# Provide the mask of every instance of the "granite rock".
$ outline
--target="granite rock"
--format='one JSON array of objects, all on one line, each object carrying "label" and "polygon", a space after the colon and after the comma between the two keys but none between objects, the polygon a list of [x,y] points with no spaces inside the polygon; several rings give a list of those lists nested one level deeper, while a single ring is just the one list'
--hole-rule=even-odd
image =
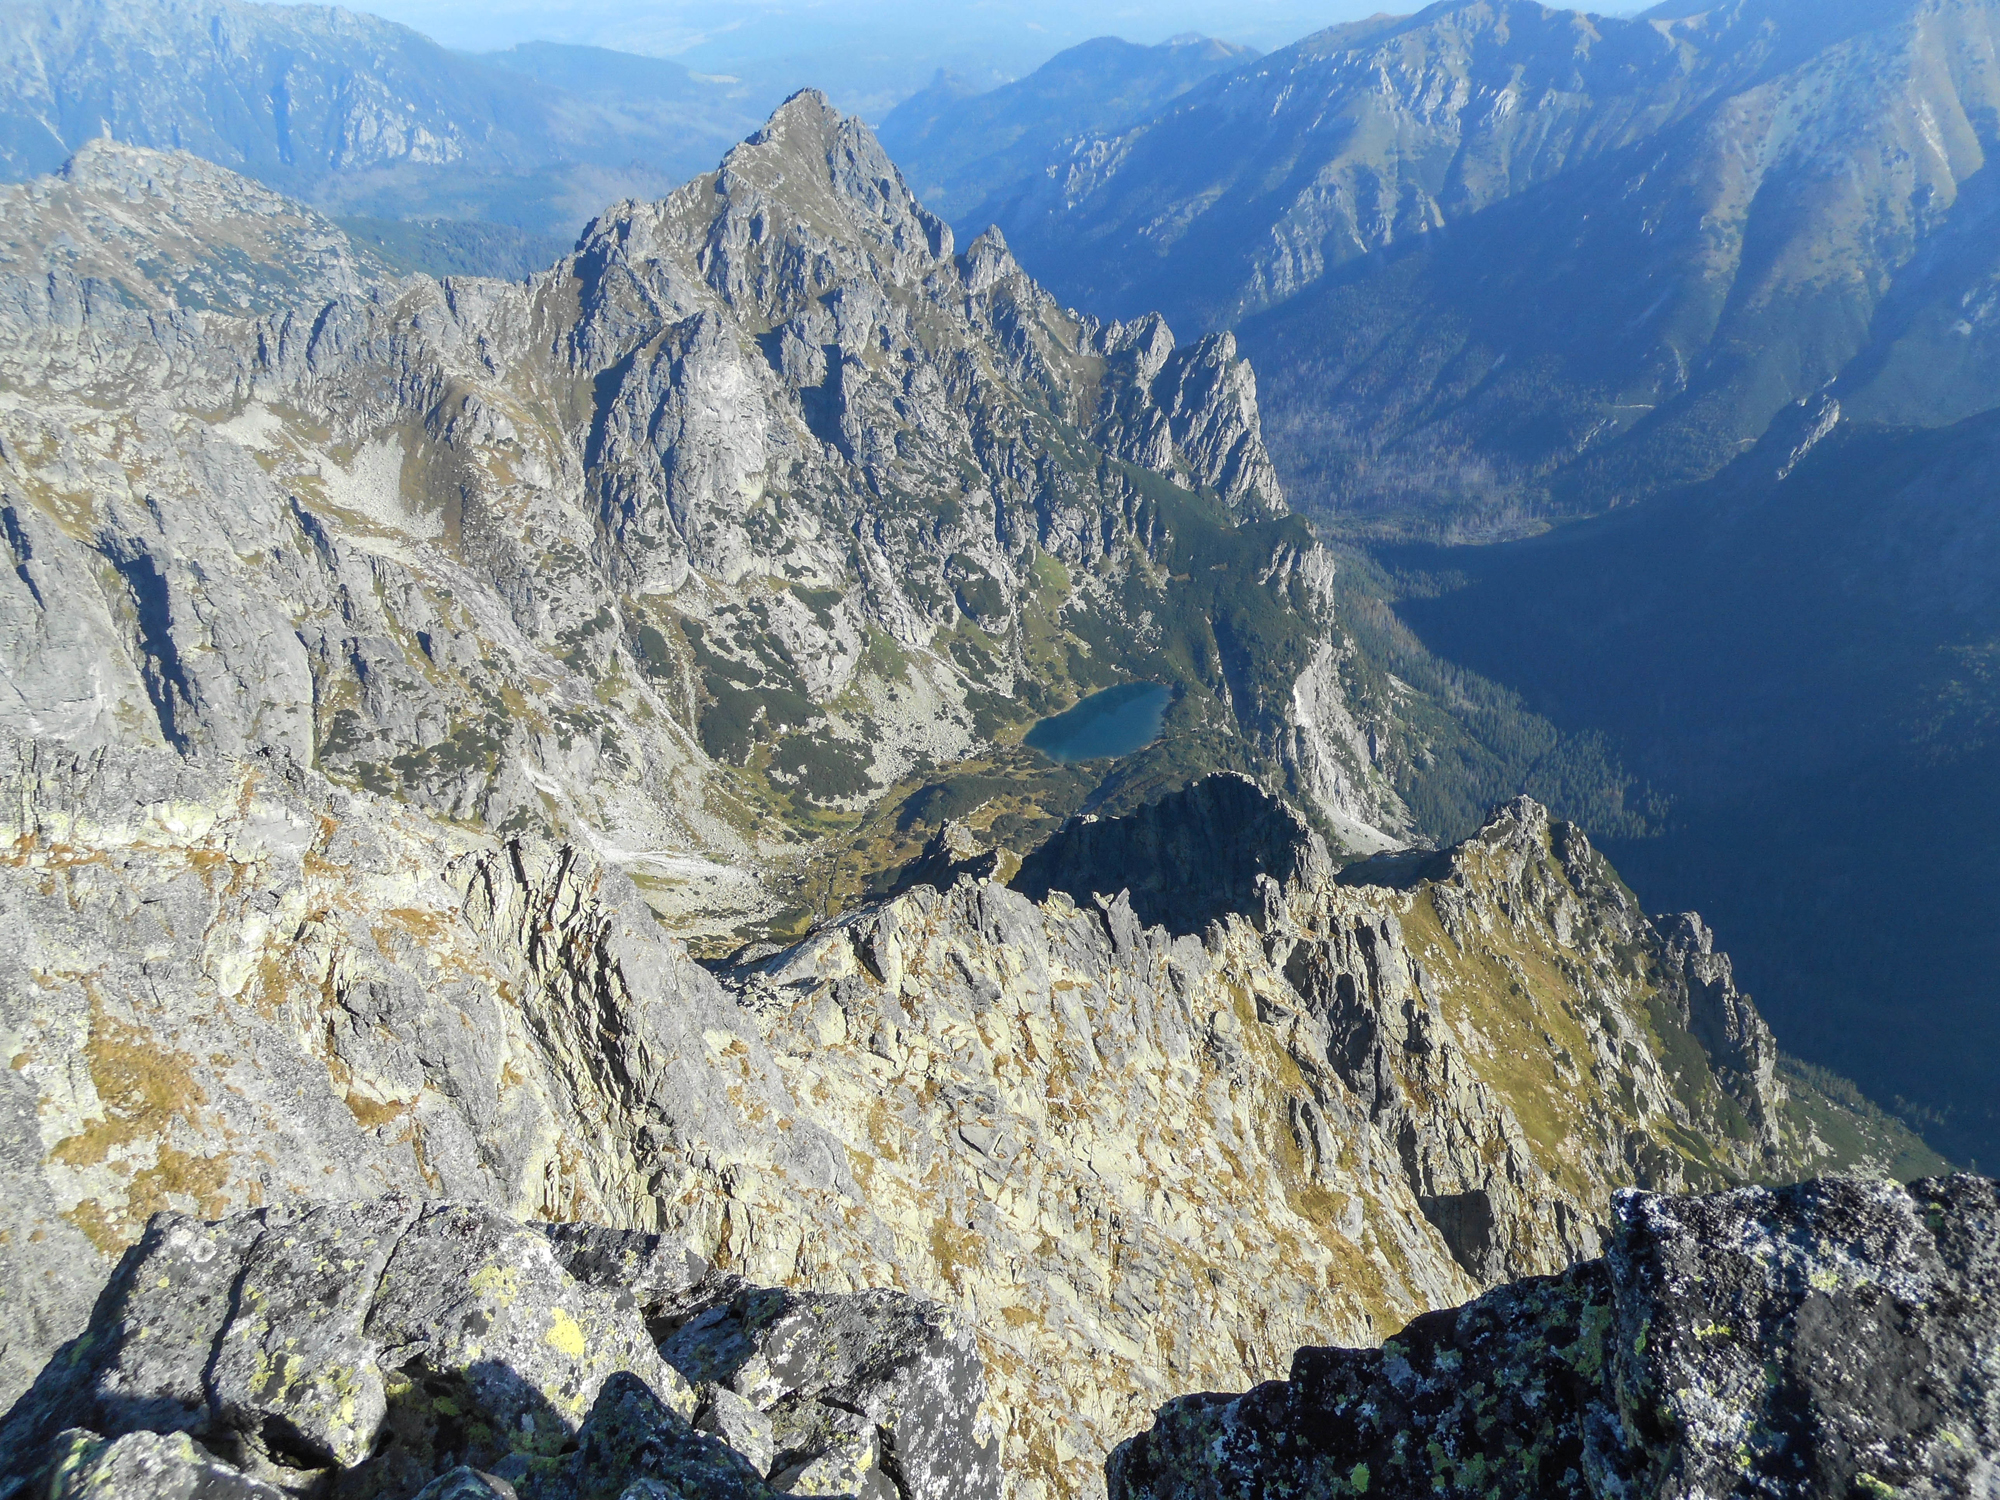
[{"label": "granite rock", "polygon": [[[1598,1252],[1609,1188],[1707,1186],[1841,1165],[1779,1078],[1769,1097],[1777,1152],[1696,1129],[1747,1076],[1671,1037],[1670,974],[1656,930],[1577,832],[1517,803],[1462,847],[1352,864],[1336,878],[1303,823],[1241,782],[1191,794],[1244,799],[1237,824],[1267,830],[1261,864],[1134,854],[1137,891],[1053,887],[1039,900],[964,871],[859,909],[799,943],[713,972],[691,961],[620,872],[578,848],[456,830],[273,757],[208,763],[162,749],[63,757],[31,747],[11,761],[1,901],[22,941],[0,956],[6,1055],[4,1354],[12,1398],[87,1321],[102,1282],[160,1209],[208,1220],[421,1193],[558,1223],[538,1233],[564,1277],[633,1308],[653,1339],[768,1287],[733,1315],[766,1335],[771,1297],[826,1298],[891,1289],[940,1303],[986,1367],[985,1421],[1012,1495],[1092,1494],[1106,1453],[1171,1394],[1270,1378],[1299,1345],[1363,1341],[1494,1283]],[[207,1333],[132,1354],[164,1431],[282,1399],[296,1452],[353,1453],[379,1396],[365,1378],[337,1390],[306,1377],[257,1391],[269,1336],[243,1321],[209,1374]],[[704,1441],[770,1428],[771,1462],[838,1407],[702,1374],[688,1417]],[[898,1431],[895,1401],[834,1397],[870,1414],[842,1449],[890,1471],[878,1428]],[[309,1343],[344,1369],[368,1328],[335,1299]],[[1198,936],[1140,920],[1139,898],[1210,913]]]},{"label": "granite rock", "polygon": [[2000,1451],[2000,1303],[2000,1189],[1992,1180],[1958,1175],[1909,1187],[1837,1177],[1777,1190],[1755,1188],[1693,1198],[1622,1194],[1607,1256],[1419,1319],[1377,1350],[1300,1349],[1290,1377],[1240,1396],[1193,1396],[1163,1407],[1155,1427],[1121,1447],[1109,1466],[1114,1498],[1299,1495],[1596,1497],[1976,1495],[1990,1493]]},{"label": "granite rock", "polygon": [[[394,1198],[284,1213],[264,1209],[212,1224],[161,1214],[122,1262],[86,1330],[59,1355],[0,1427],[0,1484],[9,1495],[44,1481],[64,1495],[138,1498],[155,1493],[332,1496],[597,1500],[651,1482],[669,1494],[758,1497],[781,1493],[898,1497],[998,1495],[997,1453],[980,1412],[985,1376],[972,1341],[940,1308],[894,1292],[814,1297],[708,1278],[704,1295],[650,1272],[700,1262],[664,1240],[577,1225],[525,1226],[488,1208]],[[670,1300],[684,1321],[661,1350],[650,1328]]]}]

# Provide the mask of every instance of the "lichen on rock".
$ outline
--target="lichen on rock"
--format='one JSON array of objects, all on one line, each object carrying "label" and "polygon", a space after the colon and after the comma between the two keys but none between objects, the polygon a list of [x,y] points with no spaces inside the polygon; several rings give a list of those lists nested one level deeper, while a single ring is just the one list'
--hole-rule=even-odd
[{"label": "lichen on rock", "polygon": [[971,1342],[940,1309],[894,1292],[808,1298],[745,1286],[738,1278],[668,1278],[684,1326],[661,1350],[647,1321],[662,1309],[659,1267],[700,1265],[670,1242],[585,1226],[524,1226],[488,1208],[396,1198],[283,1213],[264,1209],[212,1224],[161,1214],[122,1262],[87,1328],[45,1371],[0,1427],[0,1493],[15,1495],[31,1480],[66,1496],[129,1500],[156,1493],[375,1497],[511,1495],[518,1500],[591,1500],[652,1482],[668,1494],[757,1497],[783,1492],[929,1500],[997,1494],[997,1454],[979,1415],[984,1376]]},{"label": "lichen on rock", "polygon": [[1109,1464],[1112,1500],[1205,1500],[1278,1494],[1521,1497],[1950,1495],[1987,1494],[2000,1456],[2000,1197],[1992,1180],[1958,1175],[1909,1187],[1838,1177],[1778,1190],[1754,1188],[1685,1199],[1624,1193],[1607,1256],[1421,1318],[1376,1349],[1299,1349],[1289,1378],[1237,1396],[1193,1396],[1165,1406],[1152,1429],[1122,1446]]}]

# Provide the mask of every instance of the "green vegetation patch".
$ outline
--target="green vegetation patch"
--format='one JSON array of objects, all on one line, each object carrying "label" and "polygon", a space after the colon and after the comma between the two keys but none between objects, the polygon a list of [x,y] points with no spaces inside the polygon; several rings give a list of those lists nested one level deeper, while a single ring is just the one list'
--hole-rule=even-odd
[{"label": "green vegetation patch", "polygon": [[773,775],[797,783],[797,795],[816,803],[825,804],[861,795],[874,786],[870,772],[873,756],[867,747],[820,733],[788,735],[777,743],[768,766]]}]

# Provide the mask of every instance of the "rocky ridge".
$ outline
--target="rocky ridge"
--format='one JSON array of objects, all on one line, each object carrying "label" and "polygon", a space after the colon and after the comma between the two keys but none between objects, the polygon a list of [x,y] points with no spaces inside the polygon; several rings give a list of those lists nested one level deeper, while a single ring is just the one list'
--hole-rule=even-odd
[{"label": "rocky ridge", "polygon": [[[1757,1035],[1747,1003],[1708,966],[1676,997],[1680,959],[1578,835],[1523,802],[1426,873],[1385,860],[1370,883],[1340,883],[1313,831],[1271,803],[1260,816],[1281,859],[1189,932],[1141,923],[1124,891],[1166,890],[1165,874],[1093,882],[1084,852],[1062,860],[1070,886],[1038,900],[969,874],[861,909],[796,946],[711,974],[660,928],[629,878],[580,849],[454,828],[272,757],[206,764],[159,751],[101,750],[79,759],[26,745],[10,769],[4,900],[18,943],[2,958],[7,1117],[4,1370],[14,1391],[87,1319],[99,1279],[161,1209],[207,1217],[420,1190],[513,1214],[664,1233],[729,1274],[829,1292],[893,1289],[945,1303],[978,1343],[1002,1471],[1019,1496],[1094,1493],[1105,1453],[1170,1395],[1270,1376],[1297,1345],[1364,1340],[1502,1277],[1551,1271],[1598,1248],[1603,1187],[1633,1181],[1670,1189],[1840,1165],[1784,1084],[1693,1038]],[[1191,790],[1180,817],[1196,825],[1258,792],[1228,780]]]},{"label": "rocky ridge", "polygon": [[1900,1187],[1847,1179],[1681,1200],[1622,1194],[1609,1253],[1553,1277],[1510,1285],[1463,1307],[1428,1314],[1376,1349],[1300,1349],[1289,1378],[1238,1396],[1196,1396],[1169,1405],[1153,1429],[1123,1446],[1110,1464],[1114,1498],[1288,1494],[1418,1496],[1972,1495],[1990,1493],[2000,1446],[1994,1295],[2000,1268],[2000,1206],[1992,1180],[1958,1176]]}]

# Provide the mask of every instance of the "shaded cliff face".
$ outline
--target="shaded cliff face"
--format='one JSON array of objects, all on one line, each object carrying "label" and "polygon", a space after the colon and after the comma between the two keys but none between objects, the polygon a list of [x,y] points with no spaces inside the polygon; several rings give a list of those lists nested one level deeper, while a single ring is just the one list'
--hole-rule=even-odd
[{"label": "shaded cliff face", "polygon": [[1223,763],[1250,767],[1368,845],[1406,818],[1343,706],[1326,556],[1284,506],[1261,442],[1253,379],[1224,337],[1181,348],[1157,317],[1109,326],[1063,312],[987,237],[959,256],[946,226],[917,206],[867,130],[802,94],[712,173],[659,204],[619,204],[591,227],[575,256],[529,283],[392,281],[313,214],[201,162],[99,143],[59,180],[9,190],[0,359],[15,396],[0,415],[9,570],[0,607],[19,690],[2,711],[15,734],[236,755],[266,747],[459,820],[569,831],[636,868],[666,912],[723,927],[779,908],[797,845],[845,830],[884,789],[991,747],[1087,690],[1141,677],[1179,684],[1165,744],[1118,771],[1130,793]]},{"label": "shaded cliff face", "polygon": [[1848,1161],[1800,1115],[1876,1128],[1760,1075],[1755,1014],[1682,931],[1660,938],[1577,834],[1522,803],[1427,872],[1377,870],[1400,884],[1335,884],[1306,853],[1192,936],[1142,924],[1122,894],[1028,897],[988,880],[916,887],[768,958],[711,975],[661,930],[630,881],[581,850],[460,830],[271,758],[201,767],[164,751],[103,750],[76,762],[28,747],[12,763],[1,895],[15,933],[0,988],[7,1102],[4,1373],[15,1392],[85,1317],[110,1260],[162,1208],[203,1215],[420,1189],[516,1213],[669,1233],[721,1268],[766,1283],[919,1292],[958,1310],[987,1364],[990,1414],[1012,1494],[1094,1494],[1105,1454],[1172,1394],[1274,1377],[1299,1344],[1364,1341],[1504,1276],[1554,1271],[1599,1247],[1606,1190],[1790,1176]]},{"label": "shaded cliff face", "polygon": [[1315,886],[1330,879],[1334,870],[1324,842],[1298,815],[1266,795],[1248,778],[1226,775],[1207,779],[1129,815],[1111,819],[1085,818],[1069,823],[1028,855],[1010,884],[1036,900],[1057,889],[1079,897],[1122,893],[1141,923],[1197,934],[1230,912],[1261,918],[1269,898],[1285,885]]},{"label": "shaded cliff face", "polygon": [[1683,1200],[1622,1195],[1610,1253],[1553,1278],[1521,1283],[1418,1321],[1376,1350],[1300,1349],[1289,1378],[1238,1397],[1198,1396],[1168,1406],[1152,1430],[1122,1447],[1111,1463],[1112,1496],[1245,1497],[1278,1493],[1481,1496],[1971,1494],[1987,1489],[1996,1459],[1993,1300],[2000,1222],[1992,1180],[1958,1175],[1901,1188],[1849,1179]]}]

